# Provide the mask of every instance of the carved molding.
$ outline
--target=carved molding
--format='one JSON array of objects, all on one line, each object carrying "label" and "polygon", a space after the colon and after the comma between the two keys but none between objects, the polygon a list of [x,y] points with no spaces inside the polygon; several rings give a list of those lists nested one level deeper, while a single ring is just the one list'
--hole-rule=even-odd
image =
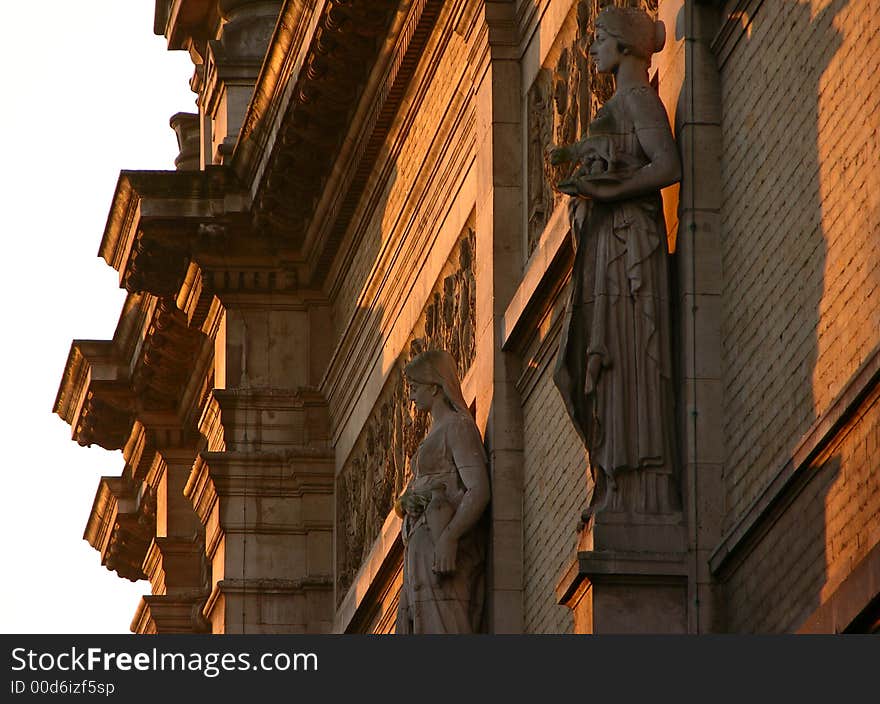
[{"label": "carved molding", "polygon": [[[147,292],[159,297],[176,297],[188,273],[188,266],[200,244],[203,224],[223,224],[238,241],[246,241],[252,251],[256,245],[251,231],[242,228],[247,200],[229,169],[211,167],[201,171],[122,171],[119,178],[98,255],[120,273],[120,285],[131,293]],[[231,244],[227,241],[227,253]]]},{"label": "carved molding", "polygon": [[[400,3],[331,0],[325,6],[292,92],[292,98],[283,117],[281,131],[265,170],[267,175],[259,189],[255,209],[259,224],[297,244],[310,264],[309,279],[321,280],[333,259],[381,151],[391,125],[443,3],[439,0],[418,0],[403,4],[407,15],[394,15]],[[334,206],[314,234],[314,241],[302,243],[307,229],[314,216],[319,199],[325,191],[336,160],[343,157],[348,164],[339,183],[333,185]],[[358,105],[370,71],[383,72],[369,78],[369,104]],[[383,46],[381,39],[391,32],[396,43]],[[364,117],[353,124],[350,116],[357,109]]]},{"label": "carved molding", "polygon": [[253,450],[258,451],[278,451],[308,447],[322,449],[329,447],[330,426],[326,401],[317,389],[302,387],[295,389],[267,388],[214,389],[204,408],[199,425],[200,433],[206,438],[208,450],[212,452]]},{"label": "carved molding", "polygon": [[208,597],[210,586],[210,569],[205,558],[204,541],[199,537],[189,539],[162,537],[155,537],[148,548],[142,567],[155,595],[176,594],[201,595],[203,599]]},{"label": "carved molding", "polygon": [[157,303],[153,317],[146,331],[143,343],[132,374],[131,386],[141,409],[175,411],[195,365],[195,360],[206,337],[199,331],[189,327],[184,313],[169,299],[162,299]]},{"label": "carved molding", "polygon": [[131,631],[137,634],[197,633],[210,633],[210,627],[201,616],[201,609],[206,599],[198,594],[182,594],[180,595],[146,595],[142,597],[130,627]]}]

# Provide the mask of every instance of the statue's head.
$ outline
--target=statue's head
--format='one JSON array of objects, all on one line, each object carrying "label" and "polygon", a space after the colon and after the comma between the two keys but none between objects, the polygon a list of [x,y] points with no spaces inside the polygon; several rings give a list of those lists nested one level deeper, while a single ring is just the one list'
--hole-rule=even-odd
[{"label": "statue's head", "polygon": [[404,375],[409,382],[419,384],[436,386],[453,409],[460,412],[467,412],[467,407],[463,396],[455,362],[451,354],[444,350],[428,350],[418,355],[404,367]]},{"label": "statue's head", "polygon": [[661,51],[665,43],[666,35],[665,26],[662,21],[655,21],[642,9],[638,8],[609,6],[603,9],[597,17],[595,24],[597,35],[600,30],[615,39],[618,43],[621,53],[628,53],[646,61],[650,64],[652,54]]}]

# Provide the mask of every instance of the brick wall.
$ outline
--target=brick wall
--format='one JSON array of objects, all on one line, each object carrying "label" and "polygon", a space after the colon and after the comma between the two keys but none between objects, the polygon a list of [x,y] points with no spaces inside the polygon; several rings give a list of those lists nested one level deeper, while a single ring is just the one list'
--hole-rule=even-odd
[{"label": "brick wall", "polygon": [[[536,365],[536,377],[523,389],[524,453],[524,493],[523,497],[524,627],[526,633],[571,633],[573,628],[571,611],[567,607],[556,605],[555,586],[563,571],[574,557],[577,537],[576,524],[587,501],[586,459],[584,448],[569,418],[561,397],[552,380],[558,335],[550,335],[540,349],[525,354],[524,367]],[[567,294],[557,304],[557,314]]]},{"label": "brick wall", "polygon": [[804,488],[736,569],[724,586],[727,609],[727,629],[736,632],[789,632],[797,629],[813,611],[829,597],[852,570],[880,539],[880,404],[876,401],[815,467],[809,469],[810,477]]},{"label": "brick wall", "polygon": [[739,516],[784,461],[796,443],[880,340],[880,214],[878,194],[880,158],[877,75],[880,63],[880,0],[859,0],[804,3],[774,0],[763,3],[722,71],[724,155],[722,160],[724,307],[723,315],[727,517],[729,524]]},{"label": "brick wall", "polygon": [[[732,526],[790,456],[792,450],[880,341],[880,110],[880,93],[875,78],[880,70],[880,0],[819,0],[812,2],[766,0],[752,18],[751,24],[721,70],[724,150],[722,162],[724,407],[726,524]],[[880,536],[876,449],[880,413],[875,405],[836,446],[798,496],[726,583],[728,628],[738,631],[782,631],[794,629],[825,599]]]}]

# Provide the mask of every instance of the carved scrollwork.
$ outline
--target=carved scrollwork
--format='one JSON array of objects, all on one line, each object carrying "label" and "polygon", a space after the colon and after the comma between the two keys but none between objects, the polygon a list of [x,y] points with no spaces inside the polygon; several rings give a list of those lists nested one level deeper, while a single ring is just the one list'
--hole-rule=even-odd
[{"label": "carved scrollwork", "polygon": [[135,511],[130,513],[118,513],[103,558],[104,565],[110,570],[131,581],[146,579],[142,566],[150,544],[156,532],[156,496],[154,490],[144,484],[138,497]]},{"label": "carved scrollwork", "polygon": [[129,408],[121,407],[103,399],[93,391],[88,391],[86,398],[75,432],[75,438],[80,446],[89,446],[96,444],[108,450],[114,450],[121,449],[129,438],[134,420],[133,414]]},{"label": "carved scrollwork", "polygon": [[139,233],[137,240],[133,247],[123,281],[124,288],[131,293],[148,292],[160,297],[170,297],[176,294],[185,277],[189,260],[187,253],[182,247],[174,247],[146,237],[143,233]]},{"label": "carved scrollwork", "polygon": [[148,329],[141,349],[141,353],[132,375],[132,388],[144,406],[151,410],[164,409],[174,409],[188,381],[194,359],[204,338],[201,332],[188,326],[185,314],[169,299],[161,299],[158,304],[152,321]]}]

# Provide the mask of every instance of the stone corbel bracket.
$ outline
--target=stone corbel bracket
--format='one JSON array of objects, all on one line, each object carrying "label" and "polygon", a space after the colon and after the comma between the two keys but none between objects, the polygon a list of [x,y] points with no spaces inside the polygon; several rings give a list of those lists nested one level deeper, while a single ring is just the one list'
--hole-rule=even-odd
[{"label": "stone corbel bracket", "polygon": [[138,399],[139,407],[144,410],[158,410],[175,411],[188,384],[198,355],[206,338],[201,331],[189,327],[187,317],[170,299],[161,299],[157,302],[152,318],[149,323],[132,372],[132,390]]},{"label": "stone corbel bracket", "polygon": [[128,296],[112,340],[76,340],[72,343],[53,410],[72,426],[72,438],[84,447],[95,444],[109,450],[123,449],[129,441],[136,419],[156,414],[165,415],[178,411],[194,366],[207,338],[202,333],[189,327],[185,315],[166,299],[135,294]]},{"label": "stone corbel bracket", "polygon": [[190,274],[189,268],[201,231],[200,226],[226,224],[241,218],[248,208],[247,199],[227,169],[210,167],[203,171],[122,171],[118,180],[98,255],[119,272],[120,286],[132,293],[147,292],[161,298],[176,297]]},{"label": "stone corbel bracket", "polygon": [[134,484],[122,477],[102,477],[95,498],[83,537],[93,547],[100,552],[102,564],[122,577],[134,581],[147,578],[142,568],[149,547],[155,533],[156,511],[155,493],[142,485],[138,491]]},{"label": "stone corbel bracket", "polygon": [[53,411],[72,426],[72,438],[82,446],[98,445],[109,450],[121,449],[128,439],[134,420],[134,403],[129,388],[128,369],[119,357],[113,341],[75,340],[72,344],[54,406]]}]

